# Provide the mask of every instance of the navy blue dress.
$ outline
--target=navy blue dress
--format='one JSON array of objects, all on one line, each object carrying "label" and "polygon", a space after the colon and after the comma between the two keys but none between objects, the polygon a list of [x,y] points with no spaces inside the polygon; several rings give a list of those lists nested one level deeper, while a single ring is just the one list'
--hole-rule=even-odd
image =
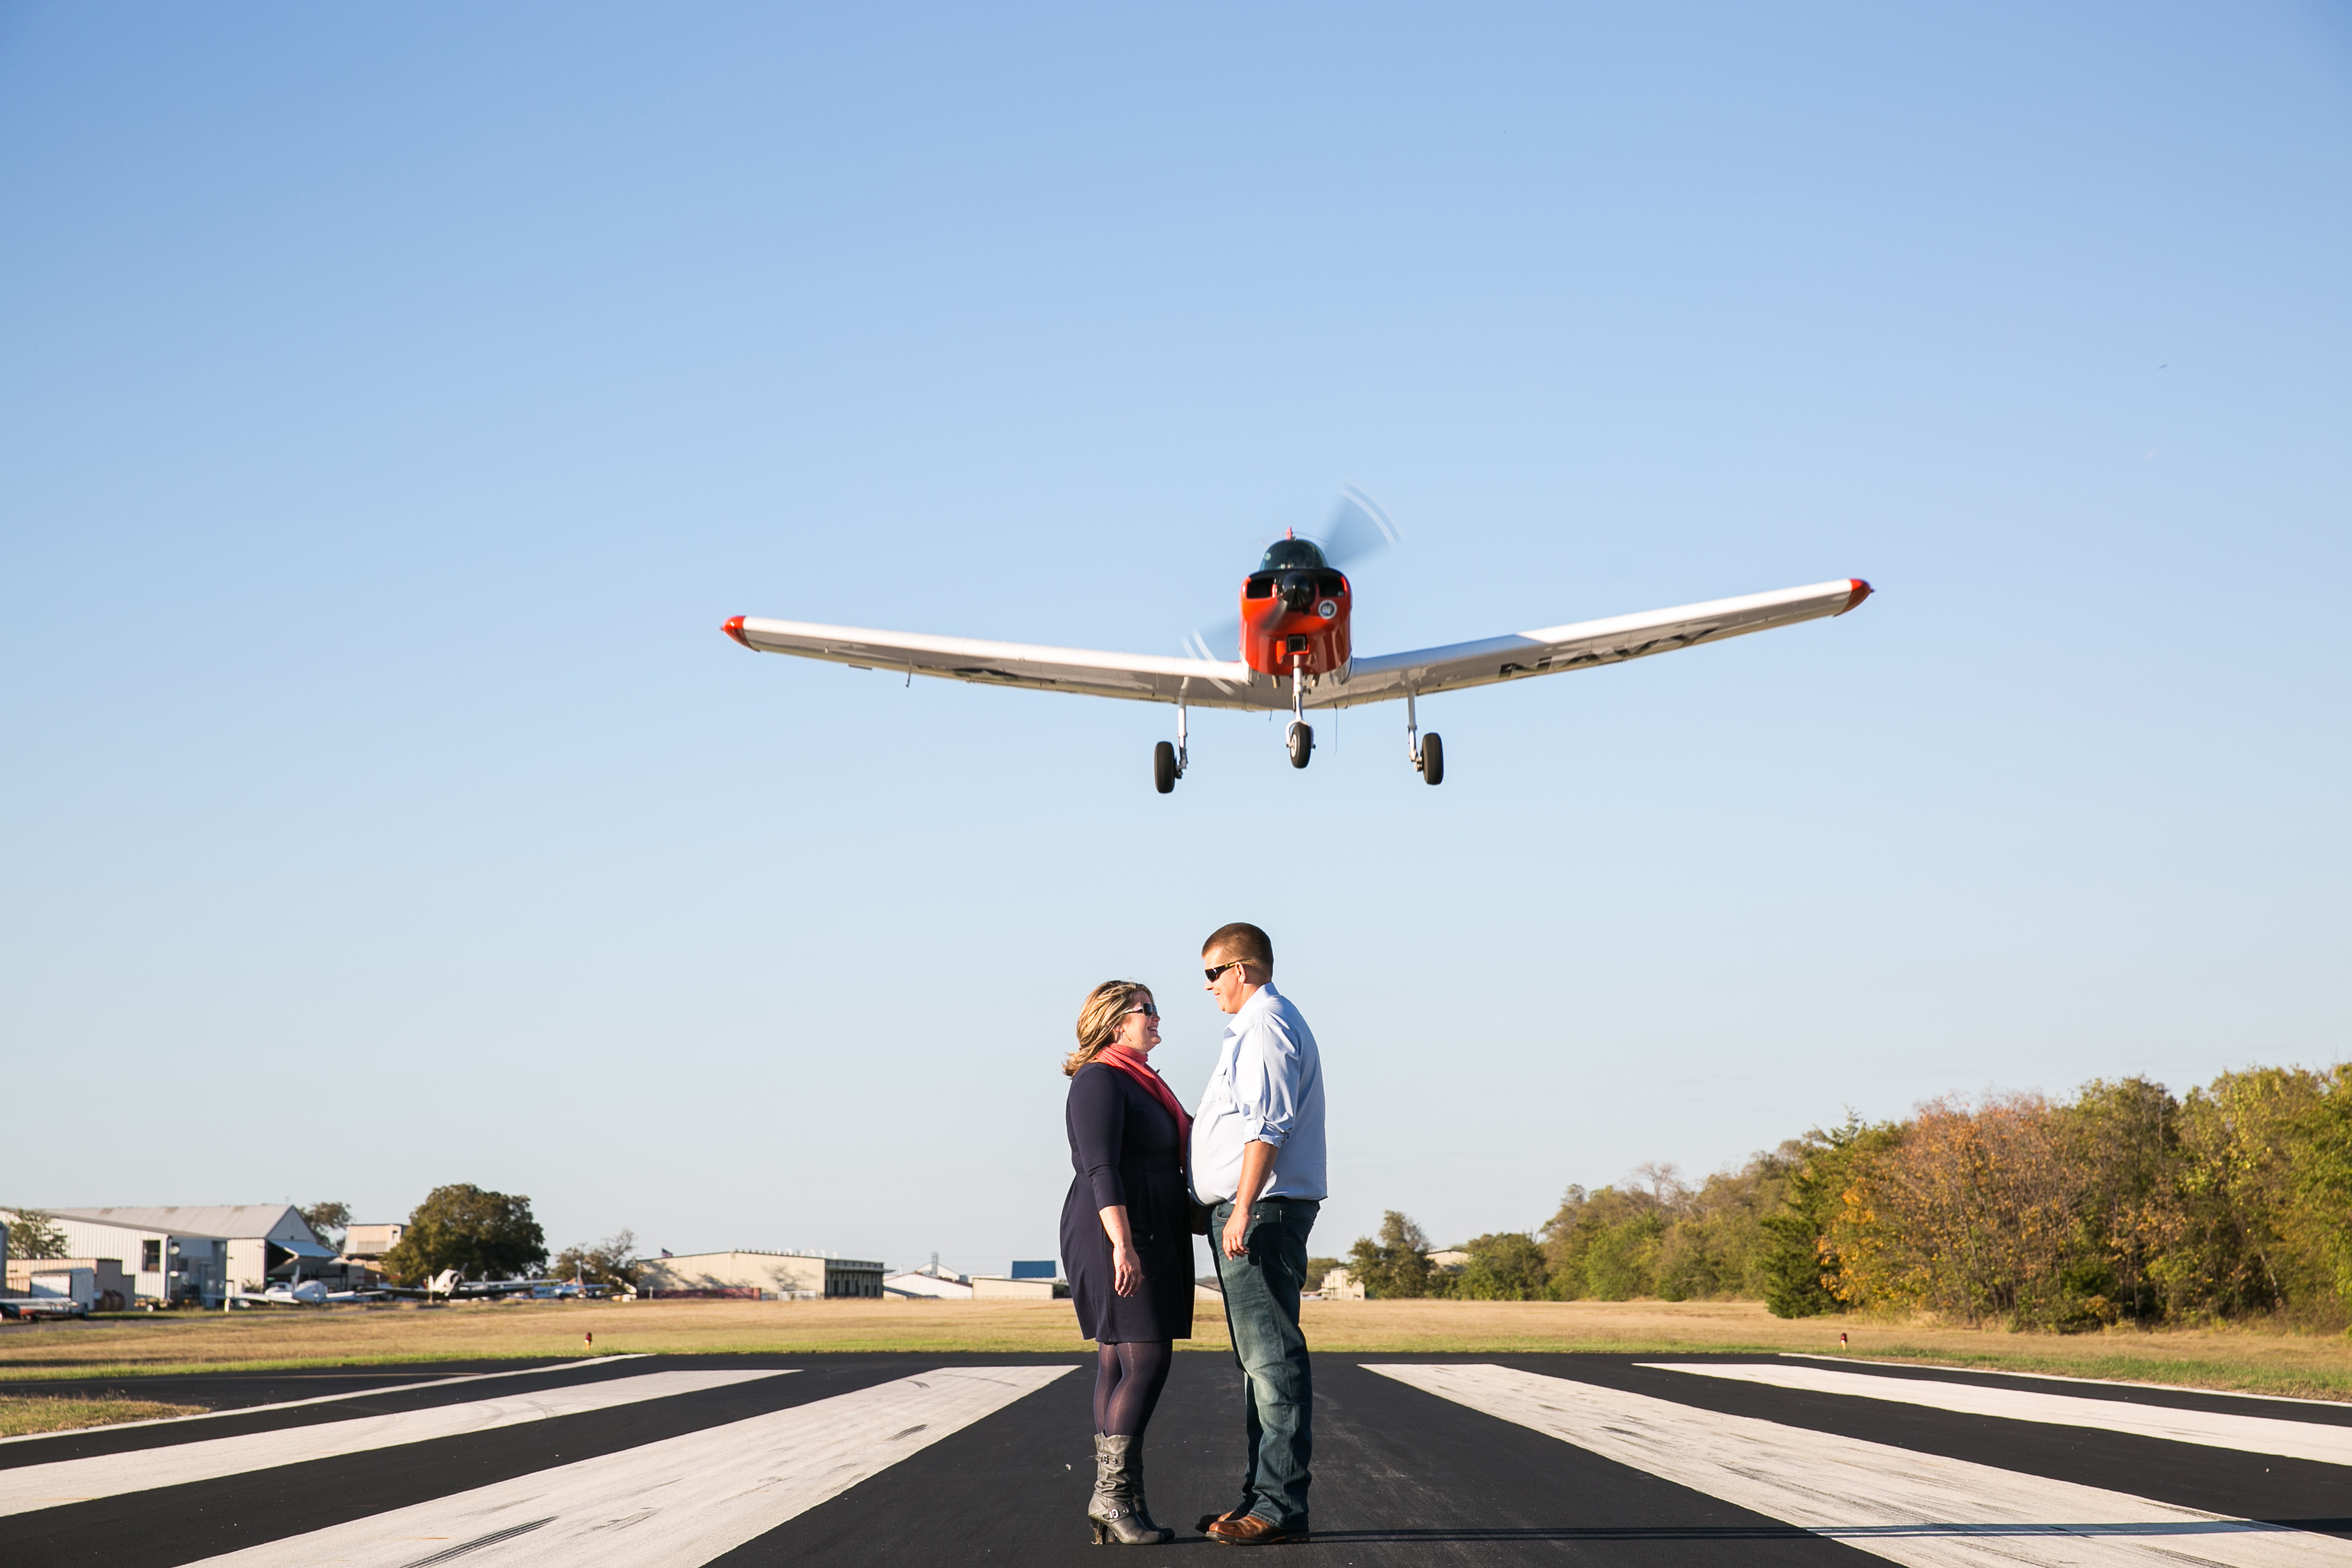
[{"label": "navy blue dress", "polygon": [[[1194,1257],[1176,1119],[1145,1089],[1116,1068],[1092,1063],[1079,1069],[1069,1088],[1065,1117],[1075,1173],[1061,1220],[1061,1251],[1082,1336],[1102,1343],[1190,1339],[1192,1320]],[[1097,1211],[1121,1204],[1128,1209],[1130,1234],[1145,1279],[1136,1296],[1119,1297],[1115,1289],[1111,1246]]]}]

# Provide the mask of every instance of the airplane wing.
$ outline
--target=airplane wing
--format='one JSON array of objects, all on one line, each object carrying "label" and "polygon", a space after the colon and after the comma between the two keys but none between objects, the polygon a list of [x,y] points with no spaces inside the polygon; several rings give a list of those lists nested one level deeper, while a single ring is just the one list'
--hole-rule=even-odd
[{"label": "airplane wing", "polygon": [[[727,634],[747,648],[836,662],[855,668],[1147,701],[1255,710],[1288,707],[1287,684],[1234,661],[1095,651],[738,616],[722,624]],[[1308,708],[1340,708],[1611,663],[1847,612],[1872,592],[1866,582],[1848,580],[1536,630],[1439,647],[1354,659],[1348,669],[1316,679],[1305,700]]]},{"label": "airplane wing", "polygon": [[1286,690],[1243,663],[1055,647],[739,616],[725,622],[722,629],[746,648],[836,662],[855,668],[1139,700],[1254,710],[1287,706]]},{"label": "airplane wing", "polygon": [[1536,630],[1444,647],[1354,659],[1347,670],[1328,677],[1305,698],[1308,708],[1339,708],[1613,663],[1848,612],[1873,592],[1866,582],[1852,579]]}]

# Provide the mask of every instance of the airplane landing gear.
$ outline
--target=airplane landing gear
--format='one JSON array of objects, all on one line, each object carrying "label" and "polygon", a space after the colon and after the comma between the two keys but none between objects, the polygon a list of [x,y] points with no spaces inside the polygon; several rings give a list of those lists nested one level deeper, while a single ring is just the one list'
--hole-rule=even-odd
[{"label": "airplane landing gear", "polygon": [[1155,790],[1161,795],[1172,793],[1176,781],[1182,776],[1187,765],[1186,737],[1186,707],[1181,701],[1178,705],[1178,738],[1173,744],[1164,741],[1157,743],[1154,752],[1153,774]]},{"label": "airplane landing gear", "polygon": [[1303,720],[1303,655],[1295,655],[1293,658],[1293,720],[1285,735],[1293,768],[1303,769],[1308,765],[1313,747],[1313,729]]},{"label": "airplane landing gear", "polygon": [[1415,695],[1407,691],[1409,757],[1416,771],[1420,772],[1427,784],[1433,786],[1442,783],[1444,775],[1444,754],[1441,737],[1433,731],[1423,737],[1418,731]]}]

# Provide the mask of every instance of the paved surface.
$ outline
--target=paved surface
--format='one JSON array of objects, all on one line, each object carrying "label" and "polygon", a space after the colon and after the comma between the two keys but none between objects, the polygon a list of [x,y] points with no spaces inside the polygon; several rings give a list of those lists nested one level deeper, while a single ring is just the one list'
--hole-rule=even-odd
[{"label": "paved surface", "polygon": [[[823,1564],[1101,1563],[1082,1519],[1090,1477],[1090,1357],[687,1357],[137,1380],[142,1392],[215,1405],[207,1417],[0,1442],[0,1560],[146,1568],[196,1563],[373,1568]],[[1314,1541],[1282,1559],[1344,1563],[1904,1563],[1933,1568],[2032,1564],[2352,1568],[2352,1408],[1790,1357],[1318,1357]],[[1238,1375],[1220,1356],[1180,1354],[1148,1446],[1152,1507],[1193,1560],[1224,1552],[1188,1529],[1195,1515],[1229,1503],[1239,1469]]]}]

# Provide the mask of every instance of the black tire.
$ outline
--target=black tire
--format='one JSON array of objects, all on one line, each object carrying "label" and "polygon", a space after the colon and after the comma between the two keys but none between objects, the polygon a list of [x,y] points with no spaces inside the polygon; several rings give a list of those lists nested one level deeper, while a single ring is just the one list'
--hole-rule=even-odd
[{"label": "black tire", "polygon": [[1440,736],[1433,732],[1423,736],[1421,770],[1427,784],[1433,786],[1442,783],[1444,776],[1444,753]]},{"label": "black tire", "polygon": [[1310,726],[1303,722],[1294,722],[1287,732],[1287,742],[1291,763],[1295,768],[1303,769],[1308,765],[1313,747],[1313,732]]},{"label": "black tire", "polygon": [[1162,741],[1155,745],[1153,766],[1154,785],[1157,792],[1165,795],[1172,792],[1177,779],[1175,752],[1172,742]]}]

